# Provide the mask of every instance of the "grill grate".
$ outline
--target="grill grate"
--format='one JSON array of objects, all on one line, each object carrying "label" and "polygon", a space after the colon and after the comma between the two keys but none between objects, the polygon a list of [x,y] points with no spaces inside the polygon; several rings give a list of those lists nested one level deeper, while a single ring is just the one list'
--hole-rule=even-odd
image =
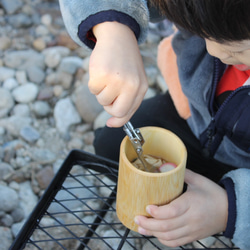
[{"label": "grill grate", "polygon": [[[126,228],[120,223],[116,215],[115,205],[116,199],[116,185],[118,172],[117,170],[118,164],[98,156],[81,151],[73,150],[66,159],[58,172],[19,233],[11,247],[10,250],[30,249],[34,250],[39,249],[75,249],[79,250],[84,249],[96,250],[115,249],[140,249],[144,250],[159,249],[169,249],[158,242],[158,240],[152,237],[145,237]],[[214,236],[219,244],[219,249],[238,249],[225,241],[225,238],[221,235]],[[210,249],[201,242],[197,241],[199,247],[194,249]],[[190,249],[190,245],[174,248],[177,249]]]}]

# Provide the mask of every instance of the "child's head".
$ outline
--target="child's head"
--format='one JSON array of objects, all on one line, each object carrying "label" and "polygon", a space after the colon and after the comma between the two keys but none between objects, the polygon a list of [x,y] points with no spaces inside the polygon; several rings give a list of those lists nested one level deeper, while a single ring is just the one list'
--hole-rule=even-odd
[{"label": "child's head", "polygon": [[218,41],[218,42],[235,41],[250,39],[250,4],[249,0],[150,0],[154,3],[159,5],[161,10],[167,17],[171,21],[177,25],[202,37]]},{"label": "child's head", "polygon": [[201,37],[205,38],[208,52],[212,55],[219,58],[223,62],[226,64],[234,65],[241,70],[246,70],[250,69],[250,0],[151,0],[153,3],[158,5],[167,18],[178,26],[183,28]]}]

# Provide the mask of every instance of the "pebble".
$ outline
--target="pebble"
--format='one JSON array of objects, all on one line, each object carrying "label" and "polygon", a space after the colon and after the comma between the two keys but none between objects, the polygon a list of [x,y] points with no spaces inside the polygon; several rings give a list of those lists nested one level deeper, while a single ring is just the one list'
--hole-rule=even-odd
[{"label": "pebble", "polygon": [[7,176],[9,176],[14,171],[12,166],[9,164],[4,162],[0,162],[0,180],[5,180]]},{"label": "pebble", "polygon": [[3,36],[4,37],[0,37],[0,50],[6,50],[11,47],[11,39],[9,37]]},{"label": "pebble", "polygon": [[16,79],[14,78],[10,78],[6,79],[3,83],[3,88],[8,89],[10,91],[18,86],[18,83]]},{"label": "pebble", "polygon": [[52,167],[48,166],[44,168],[39,171],[36,175],[37,176],[35,176],[38,183],[41,189],[43,189],[43,190],[47,188],[52,180],[54,176],[54,173]]},{"label": "pebble", "polygon": [[18,87],[13,90],[12,94],[16,102],[23,103],[29,103],[35,100],[38,93],[38,88],[36,84],[32,83],[28,83],[23,85],[22,85]]},{"label": "pebble", "polygon": [[2,66],[4,67],[0,67],[0,82],[2,82],[10,78],[13,78],[15,74],[15,70],[14,70],[10,68],[6,67]]},{"label": "pebble", "polygon": [[18,196],[17,192],[14,190],[6,186],[0,185],[0,211],[9,212],[10,212],[17,208],[19,203]]},{"label": "pebble", "polygon": [[103,109],[103,108],[98,102],[94,95],[91,94],[89,90],[87,85],[80,85],[75,91],[75,104],[78,112],[84,121],[88,123],[91,123],[95,121],[95,119],[98,115]]},{"label": "pebble", "polygon": [[63,58],[59,66],[59,70],[70,74],[75,74],[78,68],[82,67],[83,61],[81,58],[77,57],[66,57],[64,58]]},{"label": "pebble", "polygon": [[27,80],[27,76],[26,71],[20,71],[22,70],[18,71],[17,69],[16,74],[16,79],[19,84],[24,84],[28,82]]},{"label": "pebble", "polygon": [[28,142],[33,143],[39,139],[40,137],[40,135],[38,131],[32,127],[30,126],[26,126],[28,127],[23,127],[20,131],[20,135],[24,140]]},{"label": "pebble", "polygon": [[12,114],[15,116],[26,117],[30,117],[30,109],[29,105],[20,103],[18,104],[16,104],[12,110]]},{"label": "pebble", "polygon": [[23,4],[21,0],[2,0],[1,3],[4,9],[7,13],[7,14],[11,14],[15,13],[18,9],[22,7],[22,3]]},{"label": "pebble", "polygon": [[18,193],[19,195],[19,207],[21,207],[23,209],[24,213],[24,218],[27,218],[30,214],[36,205],[38,201],[38,198],[34,193],[32,189],[31,183],[30,181],[26,181],[21,183],[20,184],[20,188]]},{"label": "pebble", "polygon": [[53,163],[56,159],[56,155],[54,153],[47,149],[43,149],[35,148],[33,150],[32,148],[32,153],[31,158],[36,162],[42,164],[48,164]]},{"label": "pebble", "polygon": [[2,117],[6,117],[6,116],[10,111],[14,105],[14,100],[9,90],[4,88],[0,88],[0,118]]},{"label": "pebble", "polygon": [[35,65],[33,66],[31,66],[27,68],[26,73],[27,71],[27,76],[30,81],[37,84],[41,84],[45,78],[45,73],[43,69]]},{"label": "pebble", "polygon": [[51,111],[50,105],[47,102],[43,101],[39,101],[39,100],[34,102],[32,107],[35,114],[39,117],[45,117],[49,115]]},{"label": "pebble", "polygon": [[4,250],[9,249],[9,248],[13,241],[12,234],[11,230],[9,229],[11,228],[0,226],[0,242],[1,242],[0,246],[0,250]]}]

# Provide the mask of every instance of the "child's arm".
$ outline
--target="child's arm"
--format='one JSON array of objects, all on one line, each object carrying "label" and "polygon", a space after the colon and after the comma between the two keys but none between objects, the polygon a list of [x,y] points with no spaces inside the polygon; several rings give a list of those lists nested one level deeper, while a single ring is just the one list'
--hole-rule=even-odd
[{"label": "child's arm", "polygon": [[90,60],[90,66],[89,71],[90,75],[89,86],[91,92],[95,94],[100,104],[102,104],[107,112],[113,116],[106,124],[111,127],[119,127],[125,124],[131,117],[139,106],[147,90],[147,81],[142,60],[138,46],[138,42],[142,41],[146,36],[148,21],[148,13],[146,1],[142,0],[134,1],[130,0],[118,1],[112,0],[108,1],[74,0],[60,0],[61,9],[65,24],[72,38],[82,46],[87,46],[93,50]]},{"label": "child's arm", "polygon": [[114,0],[59,0],[60,8],[65,25],[69,34],[73,40],[81,46],[86,46],[93,49],[95,43],[88,39],[88,34],[95,25],[108,21],[116,21],[120,23],[124,24],[131,28],[134,32],[136,36],[139,43],[145,40],[147,34],[148,26],[149,15],[146,0],[124,0],[122,1]]},{"label": "child's arm", "polygon": [[124,25],[116,22],[105,22],[94,27],[93,32],[97,40],[96,45],[91,55],[90,60],[89,72],[90,76],[89,84],[89,88],[92,93],[96,95],[97,99],[107,112],[113,116],[112,118],[108,120],[107,125],[113,127],[118,127],[123,125],[128,121],[139,106],[147,90],[147,81],[141,56],[135,36],[131,29]]}]

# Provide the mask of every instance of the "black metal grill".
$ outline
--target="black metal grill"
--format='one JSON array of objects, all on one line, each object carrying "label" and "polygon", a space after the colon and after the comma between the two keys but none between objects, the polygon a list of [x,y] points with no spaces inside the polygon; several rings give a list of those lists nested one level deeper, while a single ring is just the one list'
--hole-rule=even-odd
[{"label": "black metal grill", "polygon": [[[84,249],[96,250],[115,249],[141,249],[145,250],[158,249],[164,249],[164,246],[159,243],[158,240],[152,237],[145,237],[126,228],[120,223],[116,215],[115,205],[116,195],[116,186],[118,173],[117,169],[118,167],[117,163],[98,156],[87,153],[83,151],[73,150],[68,156],[28,219],[16,238],[10,249],[12,250],[31,249],[51,249],[55,250],[60,249],[75,249],[79,250]],[[225,244],[223,235],[216,235],[215,237],[220,243],[220,249],[239,249]],[[198,241],[200,248],[194,249],[210,249],[206,246]],[[183,246],[175,249],[190,249],[190,246]]]}]

